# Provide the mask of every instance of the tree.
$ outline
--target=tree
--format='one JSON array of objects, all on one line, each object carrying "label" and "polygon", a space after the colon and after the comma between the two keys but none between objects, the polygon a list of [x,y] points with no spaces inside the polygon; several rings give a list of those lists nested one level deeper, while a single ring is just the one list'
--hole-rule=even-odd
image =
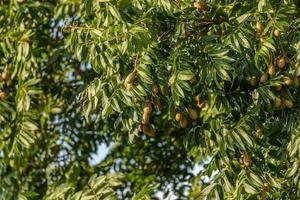
[{"label": "tree", "polygon": [[[1,0],[0,5],[0,69],[1,73],[0,92],[0,199],[155,199],[158,192],[163,192],[164,199],[171,193],[181,199],[300,199],[300,114],[299,80],[300,72],[300,1],[284,0],[232,1],[228,0],[215,1],[127,0],[59,0]],[[90,158],[103,144],[110,146],[108,155],[99,164],[91,165]],[[196,175],[191,172],[195,164],[200,164],[205,168]]]}]

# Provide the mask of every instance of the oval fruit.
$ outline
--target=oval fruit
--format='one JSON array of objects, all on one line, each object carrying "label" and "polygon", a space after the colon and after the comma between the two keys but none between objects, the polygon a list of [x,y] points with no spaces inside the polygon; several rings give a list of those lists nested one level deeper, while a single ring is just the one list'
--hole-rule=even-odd
[{"label": "oval fruit", "polygon": [[288,76],[284,76],[286,77],[283,77],[283,81],[285,85],[290,86],[292,85],[292,81]]},{"label": "oval fruit", "polygon": [[194,109],[190,108],[187,109],[189,115],[191,119],[196,120],[198,118],[198,114],[197,113]]},{"label": "oval fruit", "polygon": [[256,29],[257,33],[261,34],[263,31],[264,27],[262,23],[263,22],[258,21],[256,24]]},{"label": "oval fruit", "polygon": [[250,84],[251,86],[255,86],[257,82],[256,81],[256,76],[252,76],[250,80]]},{"label": "oval fruit", "polygon": [[300,78],[296,77],[294,79],[294,85],[297,87],[299,87],[300,83],[299,79]]},{"label": "oval fruit", "polygon": [[282,69],[285,67],[285,60],[283,56],[278,59],[277,60],[277,66]]},{"label": "oval fruit", "polygon": [[182,117],[183,119],[183,114],[179,112],[177,112],[175,118],[176,121],[181,121]]},{"label": "oval fruit", "polygon": [[204,11],[206,6],[205,5],[203,2],[195,2],[194,5],[195,9],[196,7],[199,12],[200,12]]},{"label": "oval fruit", "polygon": [[156,95],[157,94],[159,89],[157,85],[155,84],[153,84],[151,88],[152,94]]},{"label": "oval fruit", "polygon": [[6,96],[5,92],[4,92],[0,90],[0,100],[3,100]]},{"label": "oval fruit", "polygon": [[162,92],[163,95],[168,96],[169,92],[169,88],[166,86],[164,86]]},{"label": "oval fruit", "polygon": [[143,124],[149,124],[150,117],[150,113],[145,113],[144,111],[142,121]]},{"label": "oval fruit", "polygon": [[260,78],[260,83],[265,83],[268,79],[268,74],[264,73],[266,74],[263,74]]},{"label": "oval fruit", "polygon": [[274,36],[278,38],[279,37],[281,36],[280,30],[276,29],[274,31]]},{"label": "oval fruit", "polygon": [[293,102],[290,100],[286,99],[282,99],[282,102],[284,106],[288,108],[292,108],[293,106]]},{"label": "oval fruit", "polygon": [[274,102],[274,106],[275,108],[279,108],[281,105],[281,99],[277,97],[275,97]]},{"label": "oval fruit", "polygon": [[288,62],[292,69],[295,69],[296,64],[295,63],[293,60],[289,60]]},{"label": "oval fruit", "polygon": [[270,64],[268,68],[268,73],[271,77],[272,76],[275,74],[276,70],[274,65],[272,64]]},{"label": "oval fruit", "polygon": [[278,91],[279,91],[283,88],[282,87],[281,85],[277,85],[279,86],[275,86],[275,90]]},{"label": "oval fruit", "polygon": [[246,167],[250,166],[252,163],[251,157],[249,156],[248,152],[245,152],[243,155],[243,162]]},{"label": "oval fruit", "polygon": [[155,99],[154,104],[155,110],[158,112],[162,111],[161,110],[161,103],[160,99],[156,98],[158,99]]},{"label": "oval fruit", "polygon": [[188,123],[186,117],[185,119],[184,115],[180,121],[180,124],[181,128],[186,128]]},{"label": "oval fruit", "polygon": [[9,79],[9,75],[7,70],[5,68],[1,75],[2,80],[4,80],[4,81]]},{"label": "oval fruit", "polygon": [[262,136],[263,134],[261,129],[259,128],[257,128],[255,132],[256,139],[257,137],[258,139],[262,138]]}]

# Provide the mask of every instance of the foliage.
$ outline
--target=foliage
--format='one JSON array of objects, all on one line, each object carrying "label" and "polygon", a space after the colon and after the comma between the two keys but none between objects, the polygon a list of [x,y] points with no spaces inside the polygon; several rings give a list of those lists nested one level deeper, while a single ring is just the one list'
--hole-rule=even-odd
[{"label": "foliage", "polygon": [[[0,199],[155,199],[158,192],[163,192],[164,198],[173,193],[180,199],[300,199],[300,129],[299,125],[300,45],[300,1],[286,0],[259,0],[251,1],[211,0],[195,2],[188,0],[117,0],[1,0],[0,5],[0,69],[1,73],[0,92]],[[101,144],[111,146],[108,154],[99,164],[91,165],[90,159],[99,149]],[[197,174],[190,173],[194,164],[202,164],[205,168]]]}]

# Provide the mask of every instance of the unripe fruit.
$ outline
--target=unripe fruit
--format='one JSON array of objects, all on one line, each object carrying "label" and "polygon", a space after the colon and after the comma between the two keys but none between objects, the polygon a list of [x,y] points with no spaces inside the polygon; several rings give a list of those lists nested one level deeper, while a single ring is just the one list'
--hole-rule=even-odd
[{"label": "unripe fruit", "polygon": [[256,24],[256,29],[257,33],[261,34],[263,31],[264,27],[262,23],[263,22],[258,21]]},{"label": "unripe fruit", "polygon": [[274,65],[272,64],[270,64],[268,68],[268,73],[271,77],[272,76],[275,74],[276,70]]},{"label": "unripe fruit", "polygon": [[281,99],[277,97],[275,97],[274,102],[274,106],[275,108],[279,108],[281,105]]},{"label": "unripe fruit", "polygon": [[282,55],[278,60],[277,58],[277,66],[282,69],[285,67],[285,59]]},{"label": "unripe fruit", "polygon": [[4,92],[0,90],[0,100],[3,100],[6,96],[5,92]]},{"label": "unripe fruit", "polygon": [[251,86],[255,86],[257,82],[256,80],[256,76],[252,76],[250,80],[250,84]]},{"label": "unripe fruit", "polygon": [[206,8],[204,7],[206,7],[204,3],[202,2],[195,2],[194,5],[195,9],[196,7],[198,11],[201,12],[205,10]]},{"label": "unripe fruit", "polygon": [[275,29],[274,32],[274,36],[278,38],[278,36],[279,38],[281,34],[279,30],[277,29]]},{"label": "unripe fruit", "polygon": [[179,112],[177,112],[175,118],[176,121],[181,121],[182,117],[183,119],[183,114]]},{"label": "unripe fruit", "polygon": [[158,86],[155,84],[153,84],[151,88],[152,94],[155,95],[158,93]]},{"label": "unripe fruit", "polygon": [[290,86],[292,85],[292,81],[288,76],[284,76],[286,77],[283,77],[283,81],[285,85]]},{"label": "unripe fruit", "polygon": [[260,128],[257,128],[255,132],[256,139],[257,137],[258,139],[262,138],[262,134],[263,136],[262,131]]},{"label": "unripe fruit", "polygon": [[266,82],[268,78],[268,74],[264,73],[266,74],[263,74],[260,78],[260,83],[265,83]]},{"label": "unripe fruit", "polygon": [[286,99],[282,99],[282,102],[284,106],[288,108],[292,108],[293,106],[293,102],[290,100]]},{"label": "unripe fruit", "polygon": [[282,87],[281,85],[277,85],[279,86],[275,86],[275,90],[278,91],[279,91],[283,88]]},{"label": "unripe fruit", "polygon": [[163,95],[168,96],[169,92],[169,88],[166,86],[164,86],[162,92]]},{"label": "unripe fruit", "polygon": [[127,87],[128,84],[132,84],[136,76],[136,72],[134,71],[130,73],[126,78],[124,82],[125,87]]},{"label": "unripe fruit", "polygon": [[189,115],[191,119],[196,120],[198,118],[198,114],[197,113],[194,109],[190,108],[187,109]]},{"label": "unripe fruit", "polygon": [[186,117],[185,119],[184,115],[180,121],[180,124],[181,128],[186,128],[188,123]]},{"label": "unripe fruit", "polygon": [[246,167],[250,166],[252,163],[251,157],[249,156],[248,152],[245,152],[243,155],[243,162]]}]

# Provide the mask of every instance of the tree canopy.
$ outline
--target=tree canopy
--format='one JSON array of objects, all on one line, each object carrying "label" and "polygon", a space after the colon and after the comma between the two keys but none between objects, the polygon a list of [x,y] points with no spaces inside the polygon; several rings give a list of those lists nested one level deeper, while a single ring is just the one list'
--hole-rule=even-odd
[{"label": "tree canopy", "polygon": [[[1,0],[0,6],[0,199],[45,200],[132,199],[158,199],[158,193],[166,200],[170,195],[177,199],[300,199],[300,2],[296,0],[255,0],[251,1],[219,0],[194,1],[184,0]],[[91,159],[104,144],[109,150],[105,158],[93,165]],[[193,172],[195,164],[202,167],[198,173]]]}]

